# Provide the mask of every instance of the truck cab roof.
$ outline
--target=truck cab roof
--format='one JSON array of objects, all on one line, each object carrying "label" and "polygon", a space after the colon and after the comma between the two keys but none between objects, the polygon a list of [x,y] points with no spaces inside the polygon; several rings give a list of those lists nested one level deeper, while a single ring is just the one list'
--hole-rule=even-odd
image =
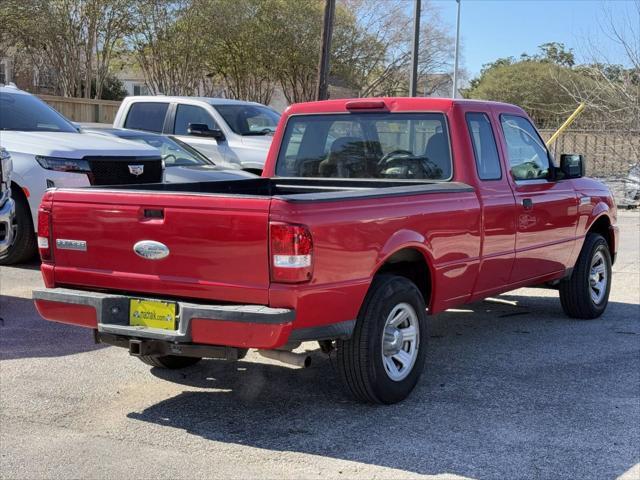
[{"label": "truck cab roof", "polygon": [[292,105],[285,110],[284,115],[289,115],[319,113],[332,113],[357,111],[362,112],[367,111],[378,112],[385,111],[396,112],[419,111],[429,111],[446,112],[458,106],[473,106],[482,111],[491,110],[498,107],[502,110],[527,115],[520,107],[506,103],[483,100],[427,97],[378,97],[373,98],[338,99],[301,103]]},{"label": "truck cab roof", "polygon": [[213,105],[256,105],[265,106],[256,102],[230,99],[213,97],[189,96],[176,96],[156,95],[154,96],[130,96],[125,99],[128,103],[141,102],[167,102],[198,101]]}]

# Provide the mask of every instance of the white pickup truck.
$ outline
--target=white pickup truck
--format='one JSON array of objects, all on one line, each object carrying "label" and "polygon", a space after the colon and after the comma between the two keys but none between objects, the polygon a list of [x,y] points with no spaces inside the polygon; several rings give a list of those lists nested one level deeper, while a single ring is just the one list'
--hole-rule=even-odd
[{"label": "white pickup truck", "polygon": [[279,113],[267,106],[253,102],[204,97],[161,96],[132,96],[124,99],[115,118],[113,127],[140,130],[173,136],[195,148],[213,161],[216,165],[227,168],[241,169],[257,174],[261,174],[276,126],[280,117]]}]

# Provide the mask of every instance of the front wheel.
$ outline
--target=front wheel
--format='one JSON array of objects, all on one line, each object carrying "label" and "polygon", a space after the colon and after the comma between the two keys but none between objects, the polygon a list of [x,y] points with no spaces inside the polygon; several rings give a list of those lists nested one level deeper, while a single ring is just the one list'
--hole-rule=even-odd
[{"label": "front wheel", "polygon": [[599,234],[589,233],[586,238],[578,259],[570,278],[561,283],[559,288],[561,304],[564,311],[570,317],[582,319],[593,319],[599,317],[607,307],[611,284],[612,273],[610,252],[606,240]]},{"label": "front wheel", "polygon": [[423,370],[426,352],[426,309],[424,299],[415,284],[403,277],[388,275],[381,275],[374,280],[360,312],[352,338],[338,341],[337,363],[340,376],[350,392],[357,400],[369,403],[390,404],[398,402],[406,398],[414,388]]},{"label": "front wheel", "polygon": [[15,237],[5,256],[0,261],[0,265],[14,265],[29,261],[37,254],[37,249],[36,236],[27,200],[19,195],[14,195],[13,198],[15,202],[15,217],[14,221]]}]

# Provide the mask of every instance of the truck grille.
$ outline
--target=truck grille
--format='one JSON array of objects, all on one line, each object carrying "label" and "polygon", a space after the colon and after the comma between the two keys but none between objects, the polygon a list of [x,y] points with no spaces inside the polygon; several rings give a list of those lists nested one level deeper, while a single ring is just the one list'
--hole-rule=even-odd
[{"label": "truck grille", "polygon": [[162,182],[162,174],[163,172],[162,161],[160,157],[146,157],[142,159],[134,157],[105,158],[103,157],[85,157],[89,164],[91,171],[89,177],[92,185],[118,185],[152,183],[158,183]]}]

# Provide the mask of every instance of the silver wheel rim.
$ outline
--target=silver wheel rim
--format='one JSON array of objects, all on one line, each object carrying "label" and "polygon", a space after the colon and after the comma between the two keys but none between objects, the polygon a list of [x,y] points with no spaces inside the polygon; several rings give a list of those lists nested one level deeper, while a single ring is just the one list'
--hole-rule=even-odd
[{"label": "silver wheel rim", "polygon": [[419,345],[419,327],[418,318],[415,310],[409,303],[400,303],[393,308],[387,318],[383,329],[382,354],[382,359],[385,370],[389,378],[394,381],[400,381],[407,377],[412,370],[417,358]]},{"label": "silver wheel rim", "polygon": [[605,296],[607,287],[608,277],[605,258],[601,251],[597,251],[594,255],[591,262],[589,278],[589,288],[592,301],[597,305],[601,303]]}]

